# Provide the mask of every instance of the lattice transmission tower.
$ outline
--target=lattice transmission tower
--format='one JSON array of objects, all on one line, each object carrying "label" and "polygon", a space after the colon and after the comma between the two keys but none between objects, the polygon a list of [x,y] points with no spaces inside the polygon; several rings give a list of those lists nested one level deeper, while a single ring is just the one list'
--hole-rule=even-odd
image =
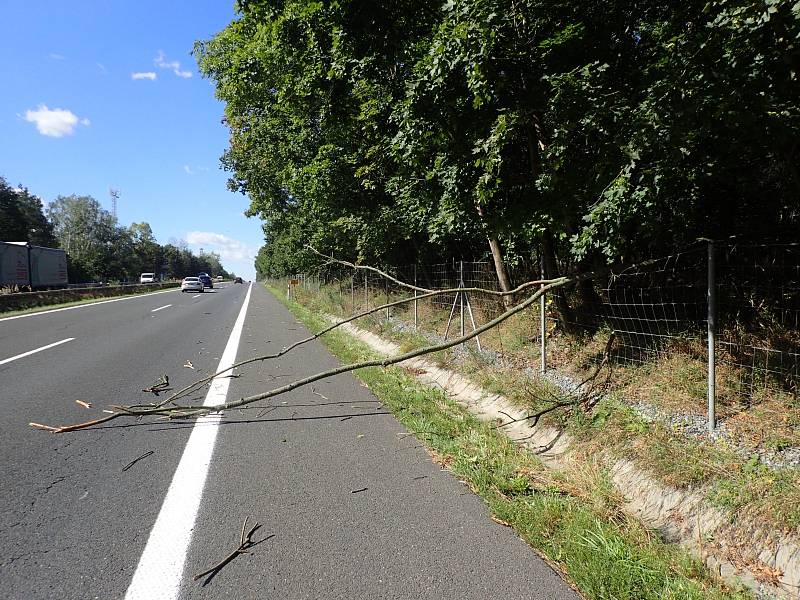
[{"label": "lattice transmission tower", "polygon": [[120,195],[120,191],[109,187],[109,194],[111,198],[112,204],[112,214],[115,219],[117,219],[117,212],[118,200]]}]

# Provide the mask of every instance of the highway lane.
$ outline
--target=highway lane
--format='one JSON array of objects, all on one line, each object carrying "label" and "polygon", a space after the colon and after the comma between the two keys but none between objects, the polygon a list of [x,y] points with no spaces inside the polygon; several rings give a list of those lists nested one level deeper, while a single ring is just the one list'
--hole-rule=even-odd
[{"label": "highway lane", "polygon": [[[73,401],[134,403],[146,397],[137,391],[166,370],[178,387],[198,374],[181,366],[187,359],[204,372],[216,368],[243,303],[247,286],[233,286],[199,298],[174,293],[90,309],[82,316],[54,313],[40,323],[28,319],[35,343],[48,343],[50,329],[75,340],[0,366],[0,427],[6,460],[0,470],[0,598],[123,598],[218,598],[578,598],[512,531],[492,522],[483,503],[430,458],[415,438],[397,435],[404,430],[371,393],[347,374],[225,416],[220,425],[140,424],[107,427],[57,436],[29,429],[26,422],[64,423],[84,419],[88,413]],[[215,428],[216,442],[202,493],[196,522],[189,536],[174,535],[156,549],[157,568],[181,555],[179,573],[142,565],[156,523],[163,523],[164,497],[207,469],[197,443],[187,460],[186,442]],[[261,287],[254,285],[236,354],[238,359],[278,349],[309,333]],[[228,398],[238,398],[338,364],[320,343],[310,343],[279,360],[243,369],[243,377],[229,379]],[[244,516],[263,524],[255,538],[268,538],[249,555],[237,558],[205,587],[191,576],[217,562],[235,547]],[[20,351],[7,338],[26,339],[26,328],[0,321],[0,360]],[[134,575],[152,586],[131,591]],[[124,465],[152,450],[151,454],[123,473]],[[176,594],[170,594],[169,578],[176,578]]]},{"label": "highway lane", "polygon": [[[228,415],[223,420],[184,573],[181,599],[234,598],[342,598],[577,599],[577,595],[509,529],[492,522],[482,501],[430,458],[420,443],[406,432],[375,396],[348,373]],[[262,288],[254,289],[239,353],[272,353],[308,335],[307,329]],[[278,360],[243,369],[243,376],[232,382],[230,397],[246,396],[340,364],[319,342],[305,345]],[[234,548],[245,516],[262,524],[254,539],[265,539],[250,554],[234,560],[205,587],[191,577],[213,565]]]},{"label": "highway lane", "polygon": [[[97,414],[74,404],[79,399],[97,406],[153,400],[141,390],[166,371],[174,385],[182,386],[216,366],[245,295],[244,285],[226,287],[196,298],[177,292],[145,296],[122,302],[92,305],[76,310],[41,314],[25,319],[0,321],[0,360],[57,339],[74,336],[75,340],[0,366],[0,427],[4,455],[0,473],[0,598],[122,598],[189,435],[190,426],[139,425],[98,429],[57,436],[29,428],[28,421],[59,424],[84,420]],[[120,469],[149,450],[154,453],[123,473]],[[190,359],[196,370],[181,366]],[[152,313],[168,303],[173,306]]]}]

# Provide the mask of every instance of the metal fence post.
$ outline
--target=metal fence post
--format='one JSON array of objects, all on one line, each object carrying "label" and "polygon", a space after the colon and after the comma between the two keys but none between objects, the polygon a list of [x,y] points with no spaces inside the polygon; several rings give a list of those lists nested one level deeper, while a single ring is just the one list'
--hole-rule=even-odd
[{"label": "metal fence post", "polygon": [[355,274],[354,272],[351,276],[351,315],[355,314]]},{"label": "metal fence post", "polygon": [[369,308],[368,293],[368,272],[364,271],[364,310],[367,310]]},{"label": "metal fence post", "polygon": [[[385,297],[387,306],[390,301],[389,299],[389,295],[388,278],[384,277]],[[386,320],[388,324],[390,317],[390,307],[388,306],[386,308]]]},{"label": "metal fence post", "polygon": [[[462,291],[459,291],[460,319],[460,335],[462,338],[465,334],[464,295]],[[459,268],[459,288],[464,288],[463,269],[463,260],[461,260]],[[463,348],[463,341],[462,346]]]},{"label": "metal fence post", "polygon": [[716,426],[715,407],[715,342],[716,318],[715,250],[714,242],[709,239],[708,246],[708,260],[707,307],[708,311],[707,322],[708,352],[708,379],[707,383],[708,393],[708,428],[709,432],[713,432]]},{"label": "metal fence post", "polygon": [[[547,366],[546,365],[546,295],[544,291],[544,283],[541,287],[542,291],[540,298],[540,370],[541,374],[545,374]],[[542,279],[544,279],[544,275],[542,275]]]},{"label": "metal fence post", "polygon": [[[414,293],[414,297],[415,299],[413,304],[414,310],[414,328],[416,332],[418,328],[418,303],[417,298],[418,292],[415,288]],[[417,275],[417,266],[415,262],[413,273],[414,281],[414,285],[416,289],[418,284]]]}]

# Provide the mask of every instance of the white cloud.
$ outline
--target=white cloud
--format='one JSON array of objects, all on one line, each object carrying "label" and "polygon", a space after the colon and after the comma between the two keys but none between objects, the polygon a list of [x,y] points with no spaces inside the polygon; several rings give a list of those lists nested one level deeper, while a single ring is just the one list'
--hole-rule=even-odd
[{"label": "white cloud", "polygon": [[69,110],[60,108],[50,109],[45,105],[41,104],[34,110],[27,110],[23,118],[28,122],[35,123],[38,131],[43,135],[53,137],[61,137],[73,134],[76,127],[79,123],[87,127],[90,123],[88,118],[81,119]]},{"label": "white cloud", "polygon": [[154,72],[135,72],[130,75],[133,80],[146,80],[155,81],[157,78],[157,74]]},{"label": "white cloud", "polygon": [[191,71],[181,70],[180,62],[176,61],[167,61],[163,51],[159,50],[157,57],[154,60],[154,65],[159,68],[171,70],[176,76],[183,78],[191,78],[193,75]]},{"label": "white cloud", "polygon": [[210,232],[192,231],[187,233],[186,240],[191,245],[201,247],[205,250],[213,251],[218,253],[223,261],[227,261],[246,262],[250,263],[254,260],[257,250],[238,240],[233,239],[222,234]]},{"label": "white cloud", "polygon": [[54,60],[61,61],[65,60],[65,56],[62,55],[57,53],[50,53],[48,57]]},{"label": "white cloud", "polygon": [[194,175],[195,173],[189,165],[184,165],[183,168],[186,173],[190,175]]}]

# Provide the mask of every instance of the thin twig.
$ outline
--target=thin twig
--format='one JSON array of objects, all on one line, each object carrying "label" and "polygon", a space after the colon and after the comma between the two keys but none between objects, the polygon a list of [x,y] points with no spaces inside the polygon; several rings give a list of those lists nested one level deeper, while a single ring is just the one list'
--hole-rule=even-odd
[{"label": "thin twig", "polygon": [[250,548],[274,536],[270,536],[258,542],[253,542],[252,537],[253,533],[262,526],[257,522],[245,535],[245,530],[248,518],[246,517],[243,523],[240,539],[240,545],[222,560],[210,568],[200,573],[194,575],[193,579],[196,581],[209,574],[209,578],[205,581],[203,585],[209,583],[217,573],[240,554],[244,554],[249,552]]},{"label": "thin twig", "polygon": [[138,457],[129,463],[124,467],[120,470],[123,472],[127,471],[129,469],[135,464],[141,460],[155,453],[151,450]]},{"label": "thin twig", "polygon": [[314,387],[312,387],[312,394],[318,395],[319,396],[325,400],[330,400],[329,398],[320,393],[316,391]]}]

